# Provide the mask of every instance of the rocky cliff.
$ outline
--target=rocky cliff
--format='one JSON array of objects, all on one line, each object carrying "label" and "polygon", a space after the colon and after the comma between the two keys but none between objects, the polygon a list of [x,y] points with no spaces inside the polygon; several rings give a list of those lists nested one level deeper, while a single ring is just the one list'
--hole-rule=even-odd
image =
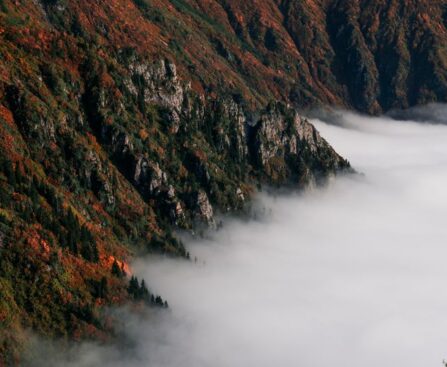
[{"label": "rocky cliff", "polygon": [[190,230],[203,225],[216,227],[216,214],[242,210],[258,184],[285,184],[297,187],[322,179],[349,166],[295,109],[281,102],[273,102],[260,109],[254,109],[240,98],[226,94],[212,95],[195,91],[186,77],[181,78],[174,63],[166,59],[149,59],[128,48],[104,51],[101,46],[84,44],[81,62],[73,69],[66,65],[74,59],[56,58],[50,61],[32,56],[25,58],[31,69],[19,64],[8,65],[13,78],[1,80],[0,89],[0,199],[0,230],[2,242],[0,249],[0,320],[2,327],[0,350],[7,364],[14,363],[16,349],[29,328],[45,336],[73,338],[108,338],[112,329],[109,322],[100,314],[105,305],[125,303],[132,299],[157,307],[165,307],[164,301],[132,277],[128,264],[134,254],[153,252],[189,258],[189,254],[171,232],[175,228]]}]

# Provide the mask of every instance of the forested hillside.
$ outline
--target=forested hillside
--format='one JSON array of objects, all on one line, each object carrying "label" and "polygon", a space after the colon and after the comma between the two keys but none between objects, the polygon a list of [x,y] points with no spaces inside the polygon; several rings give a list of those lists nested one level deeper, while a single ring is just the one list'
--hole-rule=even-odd
[{"label": "forested hillside", "polygon": [[79,340],[83,338],[106,340],[113,334],[113,323],[101,314],[104,306],[135,301],[154,307],[167,307],[165,300],[151,292],[150,285],[133,277],[129,264],[135,254],[158,253],[186,258],[190,256],[174,234],[176,229],[189,230],[203,226],[216,227],[216,214],[243,210],[256,188],[263,184],[299,187],[324,180],[327,176],[349,168],[349,163],[338,155],[298,110],[322,105],[334,105],[372,113],[446,99],[447,84],[445,7],[443,1],[414,1],[250,0],[242,2],[227,0],[122,0],[100,1],[66,0],[0,0],[0,353],[7,366],[17,363],[28,329],[45,336]]}]

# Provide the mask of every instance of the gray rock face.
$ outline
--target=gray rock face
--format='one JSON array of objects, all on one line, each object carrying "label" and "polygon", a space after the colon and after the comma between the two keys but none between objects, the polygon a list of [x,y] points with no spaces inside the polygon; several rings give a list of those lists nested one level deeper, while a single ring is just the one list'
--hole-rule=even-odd
[{"label": "gray rock face", "polygon": [[116,201],[112,186],[108,180],[103,182],[103,189],[105,193],[106,203],[109,207],[113,207],[115,205]]},{"label": "gray rock face", "polygon": [[177,198],[177,194],[175,188],[170,184],[168,188],[164,195],[165,199],[164,200],[163,206],[168,208],[170,218],[172,222],[179,226],[185,226],[186,218],[184,207],[180,200]]},{"label": "gray rock face", "polygon": [[225,99],[218,104],[218,108],[213,111],[213,118],[216,125],[215,129],[216,133],[216,144],[218,149],[222,152],[232,152],[234,158],[239,162],[241,162],[247,159],[248,151],[246,131],[247,129],[247,118],[241,106],[231,99]]},{"label": "gray rock face", "polygon": [[349,163],[337,154],[327,142],[323,139],[315,128],[309,121],[298,114],[296,110],[281,104],[270,105],[261,115],[258,123],[254,125],[254,134],[251,142],[253,158],[268,177],[275,182],[286,182],[290,180],[298,181],[302,183],[309,183],[315,179],[315,175],[325,175],[329,172],[349,167]]},{"label": "gray rock face", "polygon": [[[199,130],[207,134],[209,149],[217,153],[222,161],[229,161],[225,168],[227,176],[236,174],[240,181],[246,180],[245,176],[250,169],[265,183],[297,183],[301,185],[313,184],[318,177],[349,166],[347,162],[339,156],[321,136],[309,121],[299,115],[296,110],[280,103],[272,103],[264,110],[247,113],[242,106],[230,98],[209,101],[203,96],[193,94],[187,84],[180,82],[175,65],[167,61],[161,61],[155,64],[139,63],[135,61],[131,63],[129,69],[132,76],[126,84],[130,94],[143,93],[145,103],[162,107],[164,112],[164,118],[170,127],[170,133],[176,134],[181,130],[188,135],[194,136]],[[219,195],[213,185],[222,173],[210,163],[209,158],[196,153],[187,155],[185,165],[191,175],[197,179],[201,187],[197,195],[193,217],[211,225],[214,223],[214,212],[209,197],[217,198],[220,209],[226,211],[243,206],[246,198],[239,186],[240,182],[235,182],[233,190],[228,190],[225,197]],[[134,178],[136,184],[151,195],[159,194],[162,187],[166,187],[175,181],[169,182],[162,165],[157,162],[152,162],[141,156],[137,156],[135,165]],[[177,194],[169,195],[173,189],[169,189],[166,204],[170,209],[170,218],[177,223],[190,216],[186,207],[176,198]],[[121,151],[129,151],[133,149],[131,142],[121,138],[119,144]],[[139,87],[135,86],[135,78],[143,82]],[[203,148],[192,143],[192,148],[196,151]]]},{"label": "gray rock face", "polygon": [[152,103],[175,110],[179,113],[182,109],[182,105],[186,88],[182,86],[178,78],[175,65],[170,62],[162,61],[157,65],[151,66],[148,68],[143,66],[138,67],[135,71],[143,77],[146,83],[146,87],[144,91],[144,96],[145,102],[149,104]]},{"label": "gray rock face", "polygon": [[[131,73],[131,78],[126,79],[125,85],[130,93],[137,96],[141,93],[144,102],[148,105],[156,105],[164,108],[168,110],[167,117],[172,126],[172,132],[177,133],[180,127],[180,116],[189,111],[184,111],[188,106],[186,102],[187,98],[187,94],[190,89],[190,85],[182,83],[178,77],[176,67],[172,62],[166,60],[162,60],[155,64],[134,62],[129,65],[129,69]],[[139,80],[139,88],[135,85],[134,80]]]},{"label": "gray rock face", "polygon": [[134,173],[134,180],[138,185],[143,186],[148,190],[149,194],[153,195],[158,192],[162,186],[167,183],[167,177],[166,173],[161,170],[159,163],[151,161],[140,155],[137,159],[135,166]]},{"label": "gray rock face", "polygon": [[171,217],[176,225],[180,225],[185,219],[185,215],[184,210],[181,203],[178,201],[177,200],[174,204],[174,205],[171,210]]},{"label": "gray rock face", "polygon": [[241,202],[245,202],[245,196],[242,190],[240,189],[242,188],[237,188],[236,193],[237,197]]},{"label": "gray rock face", "polygon": [[[100,89],[95,99],[95,106],[105,122],[111,114],[120,117],[113,121],[101,124],[101,135],[125,175],[143,196],[173,223],[189,229],[196,220],[215,226],[214,207],[223,212],[242,209],[249,198],[252,183],[306,185],[335,171],[350,166],[330,146],[307,120],[299,115],[296,110],[280,103],[272,103],[263,110],[247,111],[243,104],[230,97],[210,98],[192,91],[189,84],[181,81],[173,63],[163,60],[154,64],[131,57],[124,64],[129,74],[123,77],[123,99],[110,103],[107,89]],[[139,100],[138,108],[141,115],[137,130],[129,119],[135,118],[134,108],[130,113],[126,110],[128,103]]]},{"label": "gray rock face", "polygon": [[201,190],[197,193],[196,204],[196,208],[195,212],[197,217],[202,221],[203,221],[212,227],[216,226],[215,225],[214,215],[214,211],[212,206],[209,200],[208,196],[205,191]]},{"label": "gray rock face", "polygon": [[107,163],[101,161],[100,157],[94,151],[90,150],[90,151],[85,152],[83,170],[81,173],[89,184],[96,196],[98,196],[101,202],[110,208],[114,206],[116,202],[115,195],[111,181],[111,175]]},{"label": "gray rock face", "polygon": [[262,164],[266,165],[269,160],[278,156],[283,157],[291,154],[298,155],[301,148],[305,146],[309,148],[311,152],[315,153],[320,149],[328,149],[329,145],[323,140],[318,132],[308,120],[302,117],[295,110],[286,111],[286,115],[276,110],[263,114],[259,122],[258,138],[259,144],[259,152]]},{"label": "gray rock face", "polygon": [[293,137],[286,134],[287,125],[284,116],[275,111],[262,115],[258,123],[259,129],[257,133],[258,152],[261,163],[264,168],[267,166],[271,159],[278,157],[283,157],[286,153],[286,148],[288,148]]},{"label": "gray rock face", "polygon": [[112,138],[112,144],[114,151],[115,154],[124,155],[128,154],[133,152],[134,148],[131,139],[129,135],[122,132],[121,132],[117,134]]}]

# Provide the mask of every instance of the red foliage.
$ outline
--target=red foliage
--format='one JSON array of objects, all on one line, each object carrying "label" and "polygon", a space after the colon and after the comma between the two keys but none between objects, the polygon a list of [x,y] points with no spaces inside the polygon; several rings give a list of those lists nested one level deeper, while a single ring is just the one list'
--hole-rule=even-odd
[{"label": "red foliage", "polygon": [[9,126],[14,127],[14,120],[12,112],[9,109],[2,105],[0,105],[0,118],[4,120]]},{"label": "red foliage", "polygon": [[39,232],[41,230],[41,226],[36,224],[28,230],[25,234],[26,237],[25,242],[27,245],[35,251],[36,255],[40,256],[45,259],[49,259],[50,254],[51,250],[50,246],[47,241],[42,238]]},{"label": "red foliage", "polygon": [[106,256],[102,257],[101,261],[106,268],[112,269],[112,266],[115,260],[121,270],[122,268],[128,276],[132,275],[132,271],[130,265],[124,261],[121,261],[117,259],[113,256]]}]

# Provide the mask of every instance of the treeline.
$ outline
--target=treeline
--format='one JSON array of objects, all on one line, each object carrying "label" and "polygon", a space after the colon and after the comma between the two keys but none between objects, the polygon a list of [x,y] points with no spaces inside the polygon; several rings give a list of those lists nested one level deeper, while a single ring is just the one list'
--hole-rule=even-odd
[{"label": "treeline", "polygon": [[162,299],[159,295],[151,294],[148,289],[143,278],[140,283],[136,276],[132,276],[129,282],[128,292],[132,297],[135,301],[142,301],[148,305],[155,307],[165,308],[169,308],[168,302]]}]

